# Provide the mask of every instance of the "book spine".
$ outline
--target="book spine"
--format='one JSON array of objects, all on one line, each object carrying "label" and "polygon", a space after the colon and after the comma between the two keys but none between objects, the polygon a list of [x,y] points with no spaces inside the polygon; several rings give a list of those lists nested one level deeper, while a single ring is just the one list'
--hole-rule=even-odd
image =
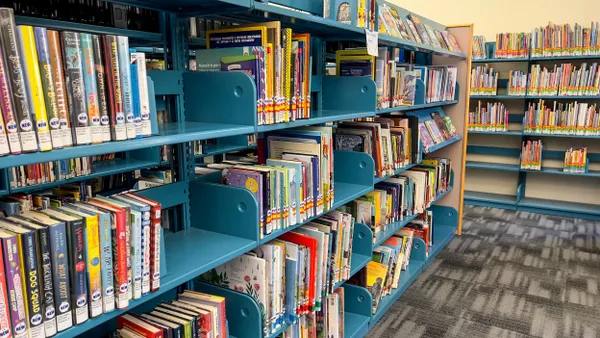
[{"label": "book spine", "polygon": [[127,279],[127,286],[128,284],[127,293],[127,299],[132,301],[133,297],[133,272],[132,249],[132,224],[134,223],[131,218],[132,217],[131,213],[128,209],[126,212],[125,233],[125,248],[126,246],[125,255],[125,259]]},{"label": "book spine", "polygon": [[283,34],[283,46],[284,50],[283,59],[284,64],[283,73],[283,91],[284,97],[283,110],[284,122],[291,122],[291,102],[292,88],[291,90],[292,82],[292,29],[285,28]]},{"label": "book spine", "polygon": [[83,75],[87,108],[88,119],[91,133],[91,142],[95,144],[102,143],[103,139],[102,131],[102,127],[100,119],[99,101],[98,96],[97,81],[95,67],[94,51],[91,34],[85,33],[80,33],[82,66],[83,65],[82,71]]},{"label": "book spine", "polygon": [[71,291],[69,275],[69,268],[67,252],[68,243],[67,235],[64,222],[49,227],[50,235],[51,256],[53,273],[54,289],[54,294],[56,313],[57,330],[60,332],[72,327],[73,323],[71,309],[70,310],[71,298],[70,300]]},{"label": "book spine", "polygon": [[132,210],[131,215],[131,258],[133,285],[133,299],[137,299],[141,298],[142,292],[142,271],[143,259],[141,238],[142,234],[141,214]]},{"label": "book spine", "polygon": [[118,309],[122,309],[127,308],[129,303],[128,292],[127,263],[127,258],[126,225],[124,214],[124,212],[120,212],[112,223],[112,227],[113,263],[115,286],[118,287],[118,294],[116,298],[116,305]]},{"label": "book spine", "polygon": [[44,316],[44,323],[46,336],[54,336],[57,332],[55,303],[52,265],[50,240],[50,228],[45,227],[39,231],[39,236],[41,263],[41,277],[43,297],[43,307],[42,311]]},{"label": "book spine", "polygon": [[90,144],[92,139],[89,124],[87,110],[87,103],[84,84],[83,73],[83,67],[81,55],[81,45],[78,33],[70,32],[62,32],[63,50],[64,54],[66,82],[71,123],[74,130],[74,140],[76,145]]},{"label": "book spine", "polygon": [[[0,106],[3,117],[3,125],[7,136],[11,154],[21,154],[21,143],[16,118],[13,110],[12,95],[10,85],[10,80],[8,77],[7,70],[5,63],[4,58],[0,57]],[[0,55],[3,55],[3,46],[0,42]]]},{"label": "book spine", "polygon": [[103,312],[106,313],[115,310],[114,287],[113,262],[112,252],[111,219],[110,214],[106,213],[107,214],[100,214],[99,219],[99,228],[101,251],[101,266],[103,298]]},{"label": "book spine", "polygon": [[140,103],[140,93],[138,79],[138,64],[133,63],[128,66],[130,66],[131,80],[132,105],[133,111],[135,132],[138,139],[142,138],[141,120]]},{"label": "book spine", "polygon": [[127,134],[124,109],[123,104],[123,99],[121,86],[120,69],[120,65],[118,56],[117,37],[115,36],[103,36],[105,58],[106,64],[106,73],[107,85],[110,108],[111,131],[113,140],[127,140]]},{"label": "book spine", "polygon": [[90,303],[90,315],[92,318],[101,315],[103,311],[102,290],[100,255],[99,225],[97,216],[86,217],[84,237],[85,236],[86,249],[85,253],[87,269],[87,278]]},{"label": "book spine", "polygon": [[11,320],[10,315],[8,295],[7,290],[7,282],[5,270],[3,254],[0,249],[0,337],[7,338],[12,338]]},{"label": "book spine", "polygon": [[129,44],[128,37],[117,36],[118,56],[120,67],[121,86],[122,92],[123,104],[125,115],[127,135],[128,140],[136,138],[136,132],[134,122],[133,104],[132,97],[131,79],[129,49]]},{"label": "book spine", "polygon": [[43,302],[41,295],[40,278],[38,266],[38,258],[36,246],[36,240],[34,231],[21,235],[21,253],[20,257],[21,263],[21,277],[25,285],[24,289],[25,295],[24,299],[26,304],[26,313],[28,320],[29,330],[28,334],[30,338],[45,338],[45,332],[43,320],[42,306]]},{"label": "book spine", "polygon": [[151,262],[150,258],[151,246],[151,240],[150,219],[145,217],[146,215],[149,216],[149,211],[146,211],[142,219],[142,252],[143,256],[142,263],[142,296],[150,292],[150,266]]},{"label": "book spine", "polygon": [[61,135],[60,122],[60,115],[57,100],[57,96],[52,74],[52,67],[50,59],[50,53],[48,45],[47,30],[46,28],[38,27],[34,28],[35,39],[42,82],[44,97],[44,101],[46,105],[46,109],[48,116],[48,123],[50,128],[51,140],[53,148],[58,149],[63,147],[63,136]]},{"label": "book spine", "polygon": [[10,153],[10,148],[9,143],[7,137],[6,130],[3,117],[1,113],[0,116],[0,156],[2,156],[6,155]]},{"label": "book spine", "polygon": [[62,139],[62,143],[63,147],[70,147],[73,143],[69,113],[69,106],[67,100],[67,91],[65,83],[65,76],[63,68],[62,53],[59,33],[56,31],[47,30],[46,32],[48,43],[51,76],[54,87],[55,98],[58,111],[58,115],[60,130],[60,135]]},{"label": "book spine", "polygon": [[15,337],[27,337],[27,323],[24,300],[23,287],[21,276],[21,266],[19,258],[19,253],[17,239],[16,237],[2,239],[3,254],[7,285],[8,298],[10,303],[10,308],[12,328]]},{"label": "book spine", "polygon": [[98,104],[100,115],[100,122],[102,130],[102,141],[105,142],[111,141],[109,106],[109,102],[107,100],[107,85],[106,80],[105,65],[103,61],[101,36],[96,35],[92,35],[93,52],[95,65],[95,71],[97,83]]},{"label": "book spine", "polygon": [[88,320],[87,285],[86,280],[87,274],[84,245],[84,228],[82,220],[76,220],[67,225],[67,232],[69,239],[69,268],[71,284],[71,305],[75,320],[75,324],[78,325]]},{"label": "book spine", "polygon": [[151,278],[151,291],[157,291],[160,287],[160,267],[161,245],[160,247],[161,239],[161,231],[160,210],[158,210],[159,215],[158,219],[154,218],[151,222],[151,226],[150,228],[151,234],[151,246],[150,250],[151,260],[150,270]]},{"label": "book spine", "polygon": [[20,50],[15,31],[15,24],[13,10],[9,8],[0,8],[0,38],[3,48],[6,65],[6,73],[10,80],[13,103],[13,108],[15,120],[20,137],[21,143],[21,148],[23,152],[33,152],[38,150],[37,140],[34,129],[28,96],[26,91],[21,60]]},{"label": "book spine", "polygon": [[34,127],[37,133],[37,138],[39,150],[44,151],[53,150],[44,96],[44,91],[42,87],[42,80],[39,67],[36,45],[33,27],[29,26],[17,26],[17,32],[20,40],[21,54],[23,58],[23,73],[25,81],[25,88],[30,106],[30,111],[34,117]]},{"label": "book spine", "polygon": [[131,55],[132,61],[135,57],[138,68],[138,81],[140,97],[140,108],[141,124],[142,136],[146,137],[151,135],[150,107],[149,98],[147,79],[147,74],[145,53],[132,53]]}]

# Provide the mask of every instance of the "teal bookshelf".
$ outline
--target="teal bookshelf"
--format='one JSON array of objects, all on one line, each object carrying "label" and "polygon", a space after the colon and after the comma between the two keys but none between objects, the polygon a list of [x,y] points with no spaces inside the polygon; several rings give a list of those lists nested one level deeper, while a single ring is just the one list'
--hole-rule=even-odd
[{"label": "teal bookshelf", "polygon": [[[338,77],[325,75],[325,42],[342,40],[365,42],[365,29],[321,17],[323,1],[314,0],[290,1],[222,0],[121,0],[121,4],[142,6],[160,11],[160,33],[154,33],[29,17],[16,17],[17,24],[47,27],[51,29],[128,36],[133,50],[164,57],[168,70],[148,72],[151,115],[155,117],[158,110],[168,110],[171,123],[159,123],[155,118],[152,122],[153,134],[147,138],[78,146],[44,152],[5,156],[0,159],[0,196],[16,193],[32,193],[64,184],[168,164],[173,170],[177,182],[140,191],[141,195],[159,201],[164,209],[176,208],[172,231],[164,230],[161,243],[161,289],[131,302],[127,309],[103,314],[60,333],[55,337],[100,336],[116,330],[115,319],[122,313],[147,311],[160,302],[173,299],[181,288],[192,288],[225,297],[230,337],[259,338],[266,336],[257,302],[246,294],[198,282],[196,277],[303,224],[276,231],[260,238],[258,201],[248,190],[220,184],[218,176],[195,178],[193,165],[204,157],[253,148],[247,144],[247,135],[301,126],[316,125],[389,114],[405,114],[426,118],[433,110],[451,116],[459,135],[428,150],[423,156],[452,158],[452,188],[436,197],[430,208],[434,215],[435,233],[428,257],[425,253],[426,244],[420,239],[414,240],[409,270],[403,271],[399,287],[383,300],[376,313],[372,313],[371,294],[364,288],[341,283],[333,287],[345,287],[345,337],[363,338],[398,298],[461,229],[462,179],[465,168],[463,151],[466,134],[465,116],[468,94],[459,88],[468,88],[469,47],[472,36],[472,25],[456,26],[448,28],[457,38],[465,53],[440,49],[385,35],[379,35],[379,45],[415,51],[425,65],[454,64],[459,69],[455,99],[450,101],[425,103],[422,83],[417,85],[419,95],[414,106],[377,109],[375,82],[367,77]],[[188,18],[196,15],[245,22],[279,21],[296,32],[311,33],[313,72],[311,92],[313,107],[310,118],[274,125],[257,125],[256,86],[249,76],[240,72],[191,72],[186,69],[193,50],[205,47],[206,39],[189,37]],[[115,152],[124,153],[123,158],[97,164],[93,174],[60,181],[25,187],[9,187],[7,171],[12,167]],[[334,208],[339,207],[373,190],[375,185],[388,177],[374,178],[374,160],[366,153],[335,151],[334,156]],[[375,238],[367,225],[356,223],[354,227],[351,272],[354,276],[370,262],[374,248],[410,222],[414,215],[389,226],[385,233]],[[217,138],[216,144],[206,145],[202,155],[194,156],[190,142]],[[174,155],[166,161],[159,160],[159,146],[172,145]],[[424,22],[437,29],[447,28],[423,17]],[[270,338],[284,331],[288,325],[282,325],[277,332],[266,334]],[[394,171],[398,174],[413,167],[416,163]],[[276,5],[296,6],[301,12]],[[402,16],[409,14],[406,10],[396,7]]]}]

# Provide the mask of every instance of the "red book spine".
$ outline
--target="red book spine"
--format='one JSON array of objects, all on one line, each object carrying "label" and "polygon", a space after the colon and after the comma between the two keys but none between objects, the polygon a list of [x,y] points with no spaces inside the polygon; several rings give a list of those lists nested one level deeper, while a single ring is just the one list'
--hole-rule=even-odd
[{"label": "red book spine", "polygon": [[[117,254],[113,258],[116,263],[115,266],[116,270],[114,274],[118,279],[118,283],[117,284],[119,291],[117,299],[118,301],[117,308],[122,309],[128,307],[128,290],[129,286],[128,279],[128,258],[130,254],[129,246],[127,244],[127,228],[126,213],[124,209],[117,214],[116,221],[116,249],[113,250]],[[123,307],[122,304],[126,304]]]},{"label": "red book spine", "polygon": [[199,317],[200,322],[199,325],[201,332],[201,338],[211,338],[212,328],[212,318],[210,313],[205,313]]},{"label": "red book spine", "polygon": [[[121,329],[125,327],[130,329],[137,333],[147,338],[163,338],[162,330],[158,330],[158,332],[154,332],[137,323],[136,320],[138,320],[146,324],[149,323],[142,319],[132,314],[128,313],[124,316],[118,316],[118,328]],[[133,317],[131,319],[127,317]]]}]

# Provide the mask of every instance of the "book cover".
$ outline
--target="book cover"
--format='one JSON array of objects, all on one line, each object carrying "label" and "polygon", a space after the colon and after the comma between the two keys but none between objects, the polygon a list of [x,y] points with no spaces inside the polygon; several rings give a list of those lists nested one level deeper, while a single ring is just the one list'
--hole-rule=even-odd
[{"label": "book cover", "polygon": [[24,286],[21,277],[21,265],[19,257],[19,247],[16,235],[4,231],[0,231],[0,240],[2,244],[3,257],[7,284],[7,290],[9,305],[12,330],[14,337],[27,337],[27,320],[25,311],[24,294]]},{"label": "book cover", "polygon": [[117,45],[119,65],[119,69],[124,113],[126,125],[127,139],[133,139],[137,137],[134,122],[133,103],[132,99],[131,74],[129,64],[130,64],[129,47],[129,42],[128,37],[122,36],[117,36]]},{"label": "book cover", "polygon": [[149,98],[147,79],[146,60],[145,53],[131,53],[131,60],[138,65],[138,71],[137,75],[139,88],[139,94],[141,125],[141,133],[143,137],[150,136],[152,132],[151,128],[150,113],[150,100],[155,98]]},{"label": "book cover", "polygon": [[218,329],[217,332],[218,337],[223,338],[228,338],[226,314],[226,303],[224,297],[217,296],[189,290],[185,290],[182,294],[179,294],[179,299],[184,302],[195,305],[200,305],[201,309],[207,306],[215,307],[217,320],[214,321],[215,325]]},{"label": "book cover", "polygon": [[152,338],[163,338],[162,330],[161,330],[146,322],[141,319],[133,314],[127,313],[118,317],[118,328],[121,329],[127,327],[131,329],[135,332],[140,333],[143,337]]},{"label": "book cover", "polygon": [[308,313],[314,313],[314,307],[316,304],[316,285],[317,271],[316,267],[317,261],[317,240],[297,233],[289,232],[284,234],[279,237],[282,240],[287,241],[301,245],[309,248],[309,254],[308,261],[310,274],[307,278],[309,282],[308,283]]},{"label": "book cover", "polygon": [[131,81],[131,90],[133,118],[133,123],[135,130],[136,138],[140,139],[142,138],[142,134],[140,97],[140,90],[138,82],[138,63],[133,63],[129,65],[130,69]]},{"label": "book cover", "polygon": [[91,141],[93,144],[102,143],[103,139],[97,84],[97,75],[95,69],[94,48],[91,34],[85,33],[80,33],[81,54],[82,62],[82,70],[85,92],[88,118],[91,134]]},{"label": "book cover", "polygon": [[102,37],[103,39],[104,51],[106,68],[105,72],[107,81],[107,89],[110,107],[110,113],[111,131],[112,139],[118,141],[127,139],[127,132],[122,90],[122,86],[120,74],[120,68],[123,67],[120,63],[116,36],[107,35]]},{"label": "book cover", "polygon": [[206,35],[207,49],[234,47],[260,47],[258,46],[266,47],[267,43],[267,28],[264,26],[252,26],[243,28],[235,27],[216,30],[211,30],[207,31]]},{"label": "book cover", "polygon": [[48,117],[48,121],[51,137],[51,141],[53,149],[59,149],[63,147],[63,136],[60,127],[60,115],[57,100],[57,95],[52,74],[52,67],[50,57],[50,52],[48,44],[47,29],[42,27],[35,27],[34,30],[36,44],[40,71],[43,90],[44,100]]},{"label": "book cover", "polygon": [[223,183],[227,185],[246,188],[248,190],[257,198],[258,203],[258,207],[260,211],[259,218],[259,227],[261,235],[263,237],[266,217],[265,201],[263,201],[263,183],[261,174],[253,171],[235,168],[228,169],[224,169],[222,172]]},{"label": "book cover", "polygon": [[107,87],[107,81],[105,68],[105,64],[103,58],[102,41],[100,36],[96,35],[92,35],[93,58],[94,58],[96,81],[99,114],[100,116],[100,120],[102,139],[103,142],[111,141],[110,117]]},{"label": "book cover", "polygon": [[10,308],[9,310],[10,303],[8,298],[7,287],[7,275],[5,272],[4,254],[2,250],[0,250],[0,315],[0,336],[4,338],[9,338],[13,337],[10,314]]},{"label": "book cover", "polygon": [[20,134],[21,150],[24,152],[32,152],[38,150],[38,146],[35,131],[33,117],[24,78],[21,52],[17,38],[13,9],[9,8],[0,8],[0,40],[2,44],[7,76],[9,80],[11,87],[10,91],[13,105],[12,109],[19,134]]},{"label": "book cover", "polygon": [[[3,129],[7,136],[10,153],[15,155],[21,153],[21,142],[19,133],[19,129],[13,107],[12,97],[10,85],[11,85],[8,75],[8,70],[5,63],[4,58],[0,58],[0,103],[3,119]],[[3,53],[4,46],[0,43],[0,53]]]},{"label": "book cover", "polygon": [[73,138],[71,128],[71,124],[69,106],[67,99],[68,95],[65,80],[64,66],[63,62],[60,35],[58,31],[47,30],[46,32],[48,43],[48,49],[50,64],[50,70],[55,93],[55,98],[58,111],[59,127],[63,147],[70,147],[73,143]]},{"label": "book cover", "polygon": [[74,134],[74,144],[79,145],[91,144],[92,140],[91,129],[89,125],[86,94],[83,75],[83,65],[81,53],[81,45],[78,33],[72,32],[61,32],[64,57],[67,93],[70,115],[70,119]]}]

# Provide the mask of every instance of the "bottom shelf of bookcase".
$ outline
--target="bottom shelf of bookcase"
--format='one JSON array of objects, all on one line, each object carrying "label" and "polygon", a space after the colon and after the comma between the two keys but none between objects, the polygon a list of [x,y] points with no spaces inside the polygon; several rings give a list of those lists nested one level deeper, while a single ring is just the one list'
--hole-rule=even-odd
[{"label": "bottom shelf of bookcase", "polygon": [[517,208],[526,211],[525,209],[540,209],[552,211],[569,213],[593,215],[599,217],[600,217],[600,205],[569,202],[535,198],[524,198],[517,204]]},{"label": "bottom shelf of bookcase", "polygon": [[517,195],[509,195],[490,193],[470,191],[464,191],[464,201],[466,204],[479,206],[490,207],[494,207],[507,209],[512,210],[516,210],[517,199]]},{"label": "bottom shelf of bookcase", "polygon": [[357,314],[350,312],[345,312],[344,317],[344,338],[360,338],[365,336],[368,331],[369,325],[370,317],[368,316]]}]

